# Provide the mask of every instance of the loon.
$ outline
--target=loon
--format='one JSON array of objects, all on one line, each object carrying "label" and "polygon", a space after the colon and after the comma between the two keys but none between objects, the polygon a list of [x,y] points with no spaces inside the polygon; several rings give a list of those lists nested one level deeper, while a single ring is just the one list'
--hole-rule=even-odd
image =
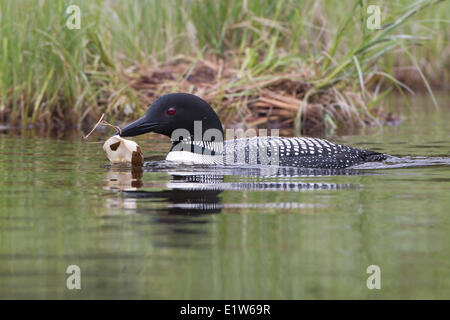
[{"label": "loon", "polygon": [[161,96],[150,105],[144,116],[123,128],[118,134],[122,137],[130,137],[152,132],[165,135],[171,138],[172,146],[166,158],[167,161],[182,163],[217,165],[275,165],[285,167],[332,169],[341,169],[367,162],[381,161],[386,159],[387,155],[367,150],[364,150],[338,144],[322,139],[303,137],[295,137],[291,138],[267,136],[235,138],[228,140],[223,139],[224,134],[222,125],[216,113],[209,104],[197,96],[186,93],[172,93]]}]

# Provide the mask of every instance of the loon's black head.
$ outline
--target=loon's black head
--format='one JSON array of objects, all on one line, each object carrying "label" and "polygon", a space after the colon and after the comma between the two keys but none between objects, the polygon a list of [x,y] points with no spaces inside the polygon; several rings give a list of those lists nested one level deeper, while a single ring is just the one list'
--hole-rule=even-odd
[{"label": "loon's black head", "polygon": [[[154,132],[162,134],[172,138],[180,132],[179,130],[188,132],[192,139],[201,140],[207,130],[212,129],[223,136],[223,131],[221,123],[217,115],[208,103],[195,95],[184,93],[173,93],[162,96],[153,102],[149,107],[145,115],[141,118],[123,128],[120,136],[125,137],[137,136],[149,132]],[[213,134],[217,140],[216,134]]]}]

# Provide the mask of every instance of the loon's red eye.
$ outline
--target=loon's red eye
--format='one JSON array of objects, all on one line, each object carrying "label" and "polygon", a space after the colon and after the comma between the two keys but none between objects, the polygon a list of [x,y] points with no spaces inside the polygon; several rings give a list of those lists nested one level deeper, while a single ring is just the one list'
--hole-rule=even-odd
[{"label": "loon's red eye", "polygon": [[170,115],[174,115],[176,111],[177,110],[173,107],[171,107],[167,109],[167,114]]}]

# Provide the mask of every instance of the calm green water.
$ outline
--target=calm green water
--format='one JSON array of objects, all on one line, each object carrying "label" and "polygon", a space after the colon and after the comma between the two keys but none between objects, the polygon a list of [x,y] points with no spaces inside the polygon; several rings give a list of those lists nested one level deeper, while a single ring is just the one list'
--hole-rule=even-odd
[{"label": "calm green water", "polygon": [[[138,141],[151,161],[144,172],[109,166],[100,144],[89,144],[76,140],[0,134],[0,298],[88,298],[267,299],[341,299],[450,298],[450,110],[442,102],[442,109],[437,113],[426,100],[417,100],[414,107],[406,113],[402,126],[378,128],[367,135],[340,137],[335,141],[368,148],[406,158],[371,169],[342,172],[243,170],[172,167],[161,161],[167,149],[167,141],[154,141],[144,137]],[[70,265],[78,265],[81,270],[81,290],[67,290],[65,269]],[[381,269],[381,290],[369,290],[366,285],[368,265],[378,265]]]}]

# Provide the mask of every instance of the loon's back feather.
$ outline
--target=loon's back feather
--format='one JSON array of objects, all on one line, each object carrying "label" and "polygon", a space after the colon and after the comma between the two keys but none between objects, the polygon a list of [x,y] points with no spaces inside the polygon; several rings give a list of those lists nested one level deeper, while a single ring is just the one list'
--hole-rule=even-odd
[{"label": "loon's back feather", "polygon": [[[271,165],[286,166],[306,168],[344,168],[366,162],[386,160],[386,155],[371,151],[363,150],[334,143],[324,139],[306,138],[262,137],[253,137],[228,140],[221,142],[187,141],[177,145],[177,152],[173,147],[166,159],[179,162],[190,162],[202,164],[253,165]],[[182,153],[176,153],[182,150]]]}]

